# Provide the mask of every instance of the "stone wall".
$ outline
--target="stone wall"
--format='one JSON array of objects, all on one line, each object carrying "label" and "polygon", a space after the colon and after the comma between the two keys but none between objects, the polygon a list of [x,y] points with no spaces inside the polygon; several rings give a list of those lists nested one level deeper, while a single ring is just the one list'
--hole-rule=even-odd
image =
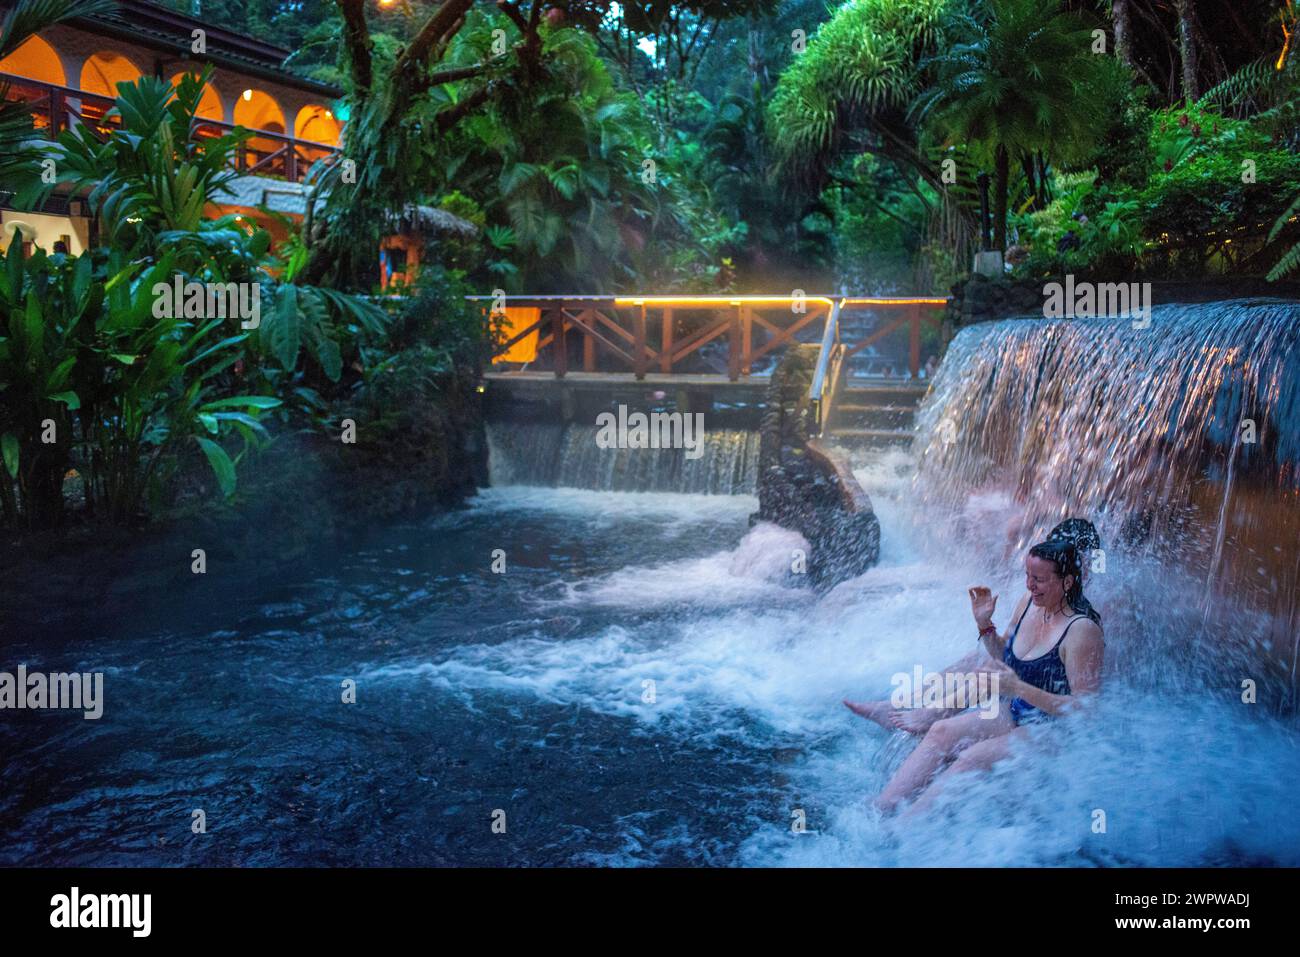
[{"label": "stone wall", "polygon": [[[945,321],[952,329],[979,322],[1022,316],[1042,316],[1046,297],[1043,287],[1053,282],[1065,284],[1065,276],[1033,279],[988,278],[975,273],[968,279],[953,286]],[[1262,297],[1300,300],[1300,282],[1270,283],[1261,278],[1242,278],[1219,281],[1152,281],[1152,305],[1205,302]],[[1074,283],[1091,282],[1097,284],[1140,280],[1077,274]]]}]

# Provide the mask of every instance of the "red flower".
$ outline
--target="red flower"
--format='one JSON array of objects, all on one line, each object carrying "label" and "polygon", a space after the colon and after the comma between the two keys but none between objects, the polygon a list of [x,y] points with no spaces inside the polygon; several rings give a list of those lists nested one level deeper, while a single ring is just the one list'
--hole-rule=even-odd
[{"label": "red flower", "polygon": [[1173,167],[1172,161],[1167,159],[1164,164],[1164,168],[1165,172],[1171,172]]},{"label": "red flower", "polygon": [[1184,114],[1179,118],[1179,125],[1184,128],[1186,128],[1189,122],[1188,115]]}]

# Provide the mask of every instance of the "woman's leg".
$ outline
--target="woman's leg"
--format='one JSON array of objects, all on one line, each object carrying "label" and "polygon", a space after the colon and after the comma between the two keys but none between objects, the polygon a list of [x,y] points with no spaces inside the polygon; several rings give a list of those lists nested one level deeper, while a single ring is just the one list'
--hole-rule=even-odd
[{"label": "woman's leg", "polygon": [[909,817],[926,811],[943,789],[953,785],[955,776],[971,771],[988,770],[998,761],[1007,756],[1015,742],[1024,738],[1026,729],[1021,727],[995,737],[981,741],[962,751],[953,763],[938,775],[903,816]]},{"label": "woman's leg", "polygon": [[[888,730],[901,730],[915,734],[925,734],[937,721],[961,714],[964,708],[896,708],[889,699],[863,702],[854,702],[844,699],[843,704],[856,714],[880,725]],[[977,649],[944,669],[940,674],[965,674],[974,672],[988,656],[983,650]]]},{"label": "woman's leg", "polygon": [[921,742],[902,764],[874,802],[884,812],[891,812],[900,802],[909,798],[921,790],[945,763],[979,741],[1007,734],[1016,728],[1006,709],[1000,709],[994,718],[983,717],[983,712],[974,711],[936,722],[925,735]]}]

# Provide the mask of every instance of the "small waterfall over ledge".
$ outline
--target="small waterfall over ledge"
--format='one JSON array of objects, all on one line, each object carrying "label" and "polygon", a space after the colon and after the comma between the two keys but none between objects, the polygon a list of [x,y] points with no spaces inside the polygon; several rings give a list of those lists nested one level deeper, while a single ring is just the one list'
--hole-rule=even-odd
[{"label": "small waterfall over ledge", "polygon": [[599,429],[593,425],[527,422],[519,423],[500,422],[487,425],[492,485],[529,485],[558,486],[608,491],[642,491],[729,495],[755,493],[759,450],[759,433],[742,429],[705,430],[699,457],[689,458],[685,449],[601,448],[597,441]]},{"label": "small waterfall over ledge", "polygon": [[[1230,693],[1247,677],[1277,684],[1280,704],[1295,708],[1300,612],[1300,304],[1268,299],[1156,307],[1148,328],[1135,328],[1132,319],[1009,320],[969,327],[957,335],[917,419],[918,497],[935,509],[959,507],[992,492],[1018,512],[1007,529],[1008,553],[1020,552],[1064,516],[1083,515],[1097,524],[1106,547],[1103,569],[1129,586],[1125,617],[1130,665],[1157,678],[1159,654],[1172,654],[1218,674],[1217,683]],[[988,547],[988,527],[970,538]]]}]

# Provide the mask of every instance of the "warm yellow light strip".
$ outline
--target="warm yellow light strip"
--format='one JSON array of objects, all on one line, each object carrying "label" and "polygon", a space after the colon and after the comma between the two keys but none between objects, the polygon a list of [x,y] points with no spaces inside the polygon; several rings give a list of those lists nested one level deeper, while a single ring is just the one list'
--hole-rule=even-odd
[{"label": "warm yellow light strip", "polygon": [[929,305],[946,305],[949,300],[940,298],[847,298],[841,301],[841,305],[910,305],[914,304]]},{"label": "warm yellow light strip", "polygon": [[717,296],[713,297],[697,296],[645,296],[643,297],[615,297],[614,306],[661,305],[701,306],[699,307],[766,303],[770,304],[817,303],[832,307],[833,303],[829,298],[815,296],[807,297],[773,296]]}]

